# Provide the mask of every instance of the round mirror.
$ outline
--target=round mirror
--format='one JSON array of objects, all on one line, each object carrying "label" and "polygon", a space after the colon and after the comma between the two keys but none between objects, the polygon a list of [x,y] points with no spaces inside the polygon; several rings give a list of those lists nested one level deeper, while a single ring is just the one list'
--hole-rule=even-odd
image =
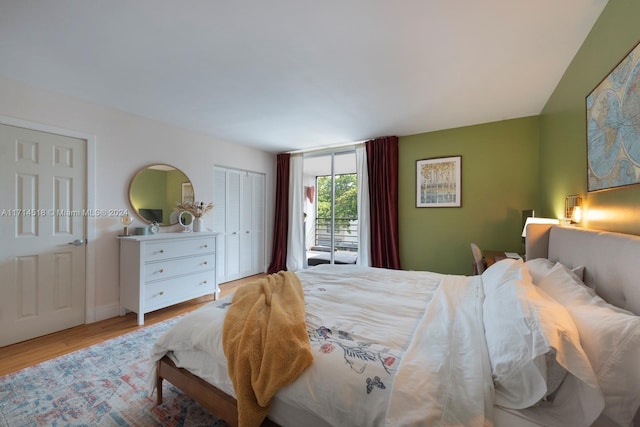
[{"label": "round mirror", "polygon": [[166,164],[154,164],[146,167],[137,172],[131,181],[129,189],[129,198],[132,208],[141,219],[148,223],[156,222],[162,226],[177,224],[179,212],[175,211],[177,203],[181,201],[194,201],[193,185],[184,172],[177,168]]}]

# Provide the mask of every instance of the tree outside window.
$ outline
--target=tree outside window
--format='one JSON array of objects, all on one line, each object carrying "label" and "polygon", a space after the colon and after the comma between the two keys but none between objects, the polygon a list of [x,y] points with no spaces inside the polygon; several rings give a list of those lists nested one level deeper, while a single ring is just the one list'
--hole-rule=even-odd
[{"label": "tree outside window", "polygon": [[[345,235],[346,240],[342,238],[337,238],[336,247],[343,249],[352,249],[357,247],[357,220],[358,216],[357,203],[357,174],[344,174],[335,176],[335,234]],[[330,227],[331,215],[331,176],[318,176],[316,180],[317,190],[317,230],[319,235],[316,239],[324,241],[329,237],[325,233],[331,233]],[[351,237],[346,237],[346,235],[351,235]],[[348,239],[349,243],[345,243]]]}]

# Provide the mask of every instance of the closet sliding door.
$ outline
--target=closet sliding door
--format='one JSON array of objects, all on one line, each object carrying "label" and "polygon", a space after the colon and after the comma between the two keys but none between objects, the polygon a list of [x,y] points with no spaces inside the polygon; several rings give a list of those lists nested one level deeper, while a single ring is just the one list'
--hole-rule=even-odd
[{"label": "closet sliding door", "polygon": [[223,267],[218,269],[218,283],[225,282],[260,273],[265,271],[264,231],[265,211],[264,195],[265,189],[265,175],[260,173],[220,167],[216,167],[215,171],[214,220],[216,230],[223,234],[217,249],[217,263]]},{"label": "closet sliding door", "polygon": [[247,172],[241,179],[241,189],[242,195],[240,217],[240,273],[244,277],[265,271],[264,252],[264,222],[265,220],[264,209],[265,178],[263,174]]},{"label": "closet sliding door", "polygon": [[222,168],[216,167],[214,171],[214,207],[212,212],[213,218],[214,231],[219,232],[216,242],[216,268],[217,284],[222,283],[226,281],[227,274],[226,265],[226,259],[225,255],[226,251],[227,233],[227,176],[226,169]]}]

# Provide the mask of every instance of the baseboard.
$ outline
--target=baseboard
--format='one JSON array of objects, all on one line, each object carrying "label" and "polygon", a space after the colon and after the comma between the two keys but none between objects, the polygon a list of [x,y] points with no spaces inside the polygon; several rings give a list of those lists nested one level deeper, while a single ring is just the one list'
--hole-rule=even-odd
[{"label": "baseboard", "polygon": [[95,322],[115,317],[120,314],[120,308],[118,303],[114,303],[108,305],[100,306],[95,308]]}]

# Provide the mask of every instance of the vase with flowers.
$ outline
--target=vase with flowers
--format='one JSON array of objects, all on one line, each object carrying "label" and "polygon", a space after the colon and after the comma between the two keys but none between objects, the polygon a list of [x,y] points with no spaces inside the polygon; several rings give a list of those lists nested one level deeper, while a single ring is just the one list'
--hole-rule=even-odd
[{"label": "vase with flowers", "polygon": [[193,217],[193,226],[192,228],[194,232],[199,232],[203,230],[203,221],[202,217],[214,207],[213,203],[197,202],[192,202],[185,201],[177,203],[176,210],[189,212]]}]

